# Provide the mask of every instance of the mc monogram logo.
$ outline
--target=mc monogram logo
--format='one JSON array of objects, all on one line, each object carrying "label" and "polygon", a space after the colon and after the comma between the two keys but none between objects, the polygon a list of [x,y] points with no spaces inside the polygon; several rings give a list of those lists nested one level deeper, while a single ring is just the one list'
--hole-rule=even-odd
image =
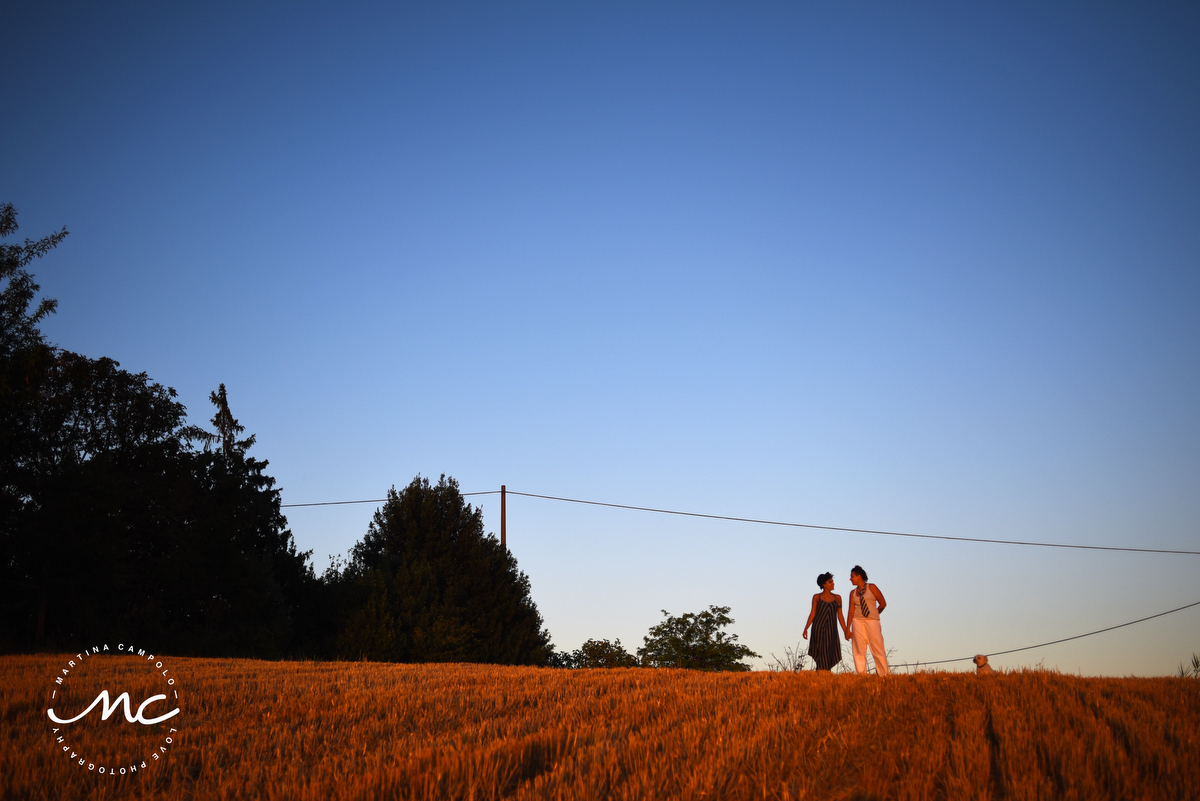
[{"label": "mc monogram logo", "polygon": [[[120,642],[115,652],[107,645],[91,647],[66,658],[65,664],[54,676],[46,712],[55,749],[74,765],[100,776],[117,779],[133,776],[164,760],[178,735],[181,710],[175,675],[159,656]],[[114,697],[110,687],[121,691]],[[135,699],[142,699],[134,709]]]},{"label": "mc monogram logo", "polygon": [[88,714],[98,705],[102,705],[101,720],[107,720],[123,702],[125,718],[131,723],[140,723],[144,725],[153,725],[164,721],[178,714],[180,709],[176,708],[161,716],[149,719],[144,718],[145,708],[156,701],[165,701],[168,696],[161,694],[152,696],[144,701],[139,706],[136,714],[130,714],[130,698],[128,692],[123,693],[110,703],[108,690],[101,691],[89,707],[75,717],[67,719],[60,719],[53,708],[49,709],[47,713],[50,719],[57,723],[66,724],[77,722]]}]

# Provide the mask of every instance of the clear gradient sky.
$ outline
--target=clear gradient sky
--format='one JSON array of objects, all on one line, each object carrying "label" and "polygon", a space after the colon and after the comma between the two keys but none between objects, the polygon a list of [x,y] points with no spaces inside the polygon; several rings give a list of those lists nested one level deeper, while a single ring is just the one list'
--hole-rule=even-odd
[{"label": "clear gradient sky", "polygon": [[[212,416],[206,396],[220,381],[290,503],[379,497],[419,475],[454,475],[465,492],[496,488],[739,516],[961,536],[1200,549],[1200,15],[1196,4],[941,4],[278,4],[180,5],[19,2],[5,4],[0,200],[17,205],[22,236],[40,237],[66,224],[71,236],[35,269],[45,294],[61,302],[45,331],[61,347],[120,362],[177,389],[196,423]],[[841,594],[858,562],[889,598],[883,632],[898,661],[934,660],[1002,650],[1085,632],[1200,600],[1199,557],[1058,551],[767,528],[510,498],[507,535],[558,648],[573,649],[588,637],[619,639],[632,650],[661,615],[729,604],[742,642],[766,656],[798,642],[818,572],[833,570]],[[1168,674],[1200,647],[1200,607],[1133,628],[992,661],[1003,668],[1037,664],[1083,674]],[[292,531],[319,571],[363,535],[374,506],[288,510]],[[498,499],[482,497],[487,528],[499,533]]]}]

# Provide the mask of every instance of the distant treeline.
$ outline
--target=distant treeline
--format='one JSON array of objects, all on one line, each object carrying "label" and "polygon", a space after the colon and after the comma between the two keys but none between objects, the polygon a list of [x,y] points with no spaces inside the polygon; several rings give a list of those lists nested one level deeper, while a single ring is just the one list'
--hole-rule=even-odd
[{"label": "distant treeline", "polygon": [[[48,344],[38,324],[57,307],[53,299],[33,303],[39,289],[27,267],[66,237],[66,228],[42,240],[0,245],[0,619],[0,652],[63,651],[110,640],[137,641],[164,653],[200,656],[341,658],[409,662],[475,662],[573,667],[671,666],[713,670],[748,670],[741,660],[754,653],[721,630],[732,623],[726,606],[668,619],[651,629],[635,657],[617,642],[590,640],[574,652],[556,652],[514,557],[484,530],[481,511],[465,502],[454,479],[442,476],[436,484],[419,476],[398,492],[393,486],[359,543],[318,577],[307,553],[296,550],[267,461],[248,455],[255,441],[232,414],[224,384],[211,393],[211,430],[190,424],[175,392],[106,358],[91,358]],[[18,230],[13,206],[0,205],[0,239]]]},{"label": "distant treeline", "polygon": [[[452,661],[545,665],[553,651],[525,577],[495,538],[484,533],[481,512],[465,504],[454,480],[443,477],[435,486],[419,476],[399,492],[393,489],[348,557],[317,577],[307,552],[297,551],[266,461],[248,455],[254,441],[231,414],[224,385],[210,396],[215,408],[211,431],[190,424],[175,392],[106,358],[91,358],[48,344],[38,324],[57,307],[54,300],[34,301],[39,288],[27,267],[66,237],[66,229],[40,240],[0,245],[0,605],[0,649],[7,652],[69,650],[88,642],[130,638],[169,653],[211,656],[297,656],[412,661]],[[0,205],[0,238],[17,231],[15,208]]]}]

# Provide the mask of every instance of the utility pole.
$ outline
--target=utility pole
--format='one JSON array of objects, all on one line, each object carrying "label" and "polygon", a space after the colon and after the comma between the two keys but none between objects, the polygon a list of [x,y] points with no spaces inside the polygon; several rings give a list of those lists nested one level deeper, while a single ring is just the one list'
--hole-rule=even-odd
[{"label": "utility pole", "polygon": [[506,544],[506,486],[502,484],[500,493],[501,495],[501,519],[500,523],[501,543],[502,547],[507,551]]}]

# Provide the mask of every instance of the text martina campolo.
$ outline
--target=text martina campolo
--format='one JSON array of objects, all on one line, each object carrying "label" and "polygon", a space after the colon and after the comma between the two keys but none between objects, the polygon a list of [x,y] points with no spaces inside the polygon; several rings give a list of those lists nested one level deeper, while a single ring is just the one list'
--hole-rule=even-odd
[{"label": "text martina campolo", "polygon": [[[169,704],[168,694],[162,693],[152,694],[139,703],[134,711],[130,692],[119,687],[120,692],[113,697],[109,684],[118,678],[109,674],[107,680],[98,675],[83,682],[92,686],[83,691],[82,702],[91,697],[92,692],[99,691],[87,707],[75,714],[50,706],[45,712],[52,723],[61,726],[77,723],[90,715],[95,708],[100,707],[100,722],[107,721],[121,708],[125,722],[150,728],[163,723],[180,714],[181,710],[178,706],[161,714],[153,714],[163,709],[151,710],[155,704]],[[105,768],[110,759],[89,760],[64,740],[65,731],[54,726],[55,743],[75,762],[99,773],[119,774],[136,773],[147,766],[145,752],[129,761],[130,754],[115,759],[119,763],[129,762],[128,768],[121,766]],[[68,661],[54,680],[55,687],[50,700],[59,704],[68,699],[58,697],[60,689],[65,690],[68,678],[73,686],[77,679],[71,674],[96,657],[118,656],[106,644],[84,649]],[[165,681],[167,691],[178,700],[175,678],[161,660],[141,649],[119,643],[116,650],[124,657],[145,658],[144,664],[151,674],[158,674],[158,681]],[[171,727],[161,742],[150,746],[148,757],[150,762],[158,762],[175,739],[170,736],[179,730]],[[146,734],[155,739],[154,730],[146,729]],[[121,716],[117,716],[113,722],[121,721]]]}]

